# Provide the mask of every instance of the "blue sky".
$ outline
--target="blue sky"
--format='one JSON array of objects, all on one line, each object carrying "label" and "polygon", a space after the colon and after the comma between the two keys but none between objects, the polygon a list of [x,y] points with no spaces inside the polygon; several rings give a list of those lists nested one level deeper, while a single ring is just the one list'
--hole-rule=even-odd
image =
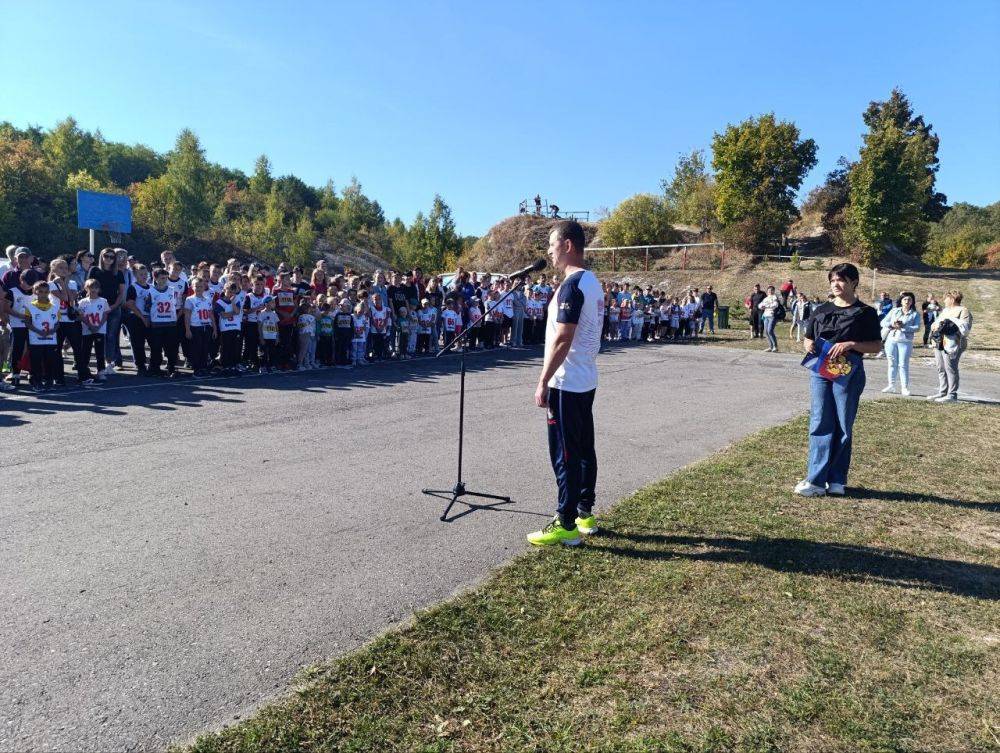
[{"label": "blue sky", "polygon": [[0,120],[49,127],[68,114],[111,139],[169,149],[184,126],[197,132],[211,160],[250,172],[257,154],[268,154],[277,174],[293,173],[315,186],[331,178],[341,187],[355,175],[391,216],[409,221],[439,193],[451,205],[460,231],[479,235],[537,191],[567,210],[608,208],[634,193],[656,191],[682,151],[709,147],[713,131],[768,110],[794,122],[819,145],[819,160],[802,191],[817,184],[841,155],[857,155],[864,107],[900,85],[941,137],[939,186],[953,202],[993,203],[1000,193],[1000,2],[711,2],[365,2],[65,2],[0,0]]}]

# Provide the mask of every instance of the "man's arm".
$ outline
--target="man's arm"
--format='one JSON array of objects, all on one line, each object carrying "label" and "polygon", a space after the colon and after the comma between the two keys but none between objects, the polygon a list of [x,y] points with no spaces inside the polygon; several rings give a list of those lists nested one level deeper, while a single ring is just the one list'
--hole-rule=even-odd
[{"label": "man's arm", "polygon": [[537,407],[548,407],[548,382],[563,363],[569,352],[576,332],[577,324],[573,323],[556,323],[556,334],[551,346],[546,348],[542,372],[540,376],[535,395],[535,402]]}]

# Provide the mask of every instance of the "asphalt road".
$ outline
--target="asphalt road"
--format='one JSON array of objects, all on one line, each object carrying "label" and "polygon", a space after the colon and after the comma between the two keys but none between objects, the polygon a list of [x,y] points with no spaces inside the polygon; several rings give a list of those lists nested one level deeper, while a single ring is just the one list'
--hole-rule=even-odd
[{"label": "asphalt road", "polygon": [[[532,405],[538,353],[500,353],[470,357],[465,478],[471,488],[511,495],[515,504],[469,513],[448,524],[437,521],[444,503],[419,494],[422,486],[449,487],[454,483],[458,383],[456,359],[265,377],[142,385],[133,377],[116,377],[105,390],[0,398],[0,435],[3,439],[3,493],[0,505],[0,598],[5,608],[0,627],[0,750],[94,751],[155,750],[237,719],[284,690],[298,668],[348,651],[418,610],[469,586],[526,546],[523,534],[544,524],[554,507],[543,412]],[[807,410],[806,376],[795,357],[713,347],[642,345],[601,355],[597,412],[600,508],[756,429],[781,421]],[[1000,375],[971,372],[963,375],[963,392],[1000,399]],[[869,396],[878,395],[884,361],[869,366]],[[928,369],[914,375],[918,393],[934,385],[935,375]]]}]

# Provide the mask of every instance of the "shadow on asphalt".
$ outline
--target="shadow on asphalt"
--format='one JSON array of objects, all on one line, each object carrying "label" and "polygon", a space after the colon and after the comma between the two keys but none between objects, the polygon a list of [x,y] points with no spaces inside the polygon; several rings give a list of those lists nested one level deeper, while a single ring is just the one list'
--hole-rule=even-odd
[{"label": "shadow on asphalt", "polygon": [[[116,374],[104,388],[73,388],[38,394],[4,393],[0,398],[0,428],[29,424],[32,418],[64,412],[85,411],[104,416],[123,416],[131,406],[166,411],[215,403],[245,403],[241,386],[278,391],[317,392],[358,388],[372,388],[405,382],[431,382],[448,375],[459,376],[460,360],[456,354],[448,354],[440,358],[427,357],[404,361],[385,361],[349,370],[329,368],[303,372],[293,371],[262,375],[248,374],[238,377],[183,378],[169,381],[140,377],[131,372]],[[466,361],[469,378],[474,380],[476,372],[488,369],[515,369],[533,361],[541,363],[542,346],[530,346],[523,349],[499,348],[469,353]],[[613,356],[640,347],[651,350],[657,346],[675,343],[604,343],[601,353]]]},{"label": "shadow on asphalt", "polygon": [[630,546],[612,544],[601,547],[602,551],[624,557],[647,560],[683,559],[710,562],[755,564],[780,572],[792,572],[908,588],[927,589],[988,600],[1000,600],[1000,567],[913,555],[904,551],[828,542],[817,542],[798,539],[761,537],[750,539],[727,537],[676,536],[651,533],[621,533],[602,529],[599,535],[602,541],[631,542]]}]

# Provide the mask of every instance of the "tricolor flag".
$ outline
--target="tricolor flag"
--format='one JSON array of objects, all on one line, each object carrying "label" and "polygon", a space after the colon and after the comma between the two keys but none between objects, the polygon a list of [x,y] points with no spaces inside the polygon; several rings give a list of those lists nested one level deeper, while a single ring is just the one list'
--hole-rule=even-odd
[{"label": "tricolor flag", "polygon": [[829,352],[834,344],[819,337],[815,342],[816,353],[806,355],[801,364],[823,378],[840,383],[846,382],[854,371],[862,365],[860,354],[850,351],[835,358],[830,357]]}]

